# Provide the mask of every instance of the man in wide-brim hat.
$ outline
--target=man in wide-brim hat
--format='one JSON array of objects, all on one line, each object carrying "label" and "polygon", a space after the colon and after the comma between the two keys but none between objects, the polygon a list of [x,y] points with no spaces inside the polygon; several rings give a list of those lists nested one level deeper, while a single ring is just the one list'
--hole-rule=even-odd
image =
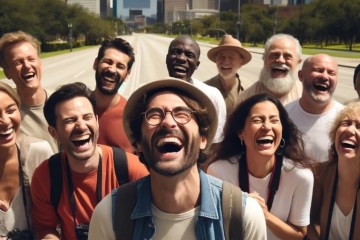
[{"label": "man in wide-brim hat", "polygon": [[241,42],[234,38],[230,35],[224,35],[220,42],[218,46],[213,48],[209,50],[207,55],[210,60],[216,63],[219,74],[210,79],[205,82],[207,84],[215,87],[219,89],[223,96],[226,104],[227,112],[228,117],[233,110],[240,92],[244,90],[239,76],[237,72],[242,66],[246,64],[251,60],[252,56],[250,52],[243,48]]}]

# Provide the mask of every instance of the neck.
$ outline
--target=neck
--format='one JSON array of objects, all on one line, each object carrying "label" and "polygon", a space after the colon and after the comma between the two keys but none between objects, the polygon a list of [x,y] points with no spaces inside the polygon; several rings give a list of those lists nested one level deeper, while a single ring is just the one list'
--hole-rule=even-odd
[{"label": "neck", "polygon": [[220,84],[223,89],[228,92],[231,90],[235,83],[236,77],[237,76],[231,76],[227,77],[221,76],[219,73]]},{"label": "neck", "polygon": [[14,161],[18,161],[17,157],[17,148],[15,143],[14,145],[8,148],[0,148],[0,169],[2,169],[3,170],[5,165],[10,162]]},{"label": "neck", "polygon": [[246,158],[248,170],[251,175],[257,178],[263,178],[265,177],[272,172],[275,162],[275,156],[267,157],[263,157],[257,156],[259,157],[253,157],[257,155],[249,154],[251,155],[247,154]]},{"label": "neck", "polygon": [[327,102],[323,103],[315,103],[310,101],[306,99],[307,98],[303,96],[299,99],[299,103],[302,109],[306,112],[312,114],[319,114],[324,113],[330,110],[333,105],[334,102],[333,99],[331,99]]},{"label": "neck", "polygon": [[120,100],[121,96],[117,93],[112,95],[106,95],[102,93],[96,88],[94,92],[94,94],[96,102],[96,108],[100,110],[104,110],[110,107],[112,107],[116,105]]},{"label": "neck", "polygon": [[101,154],[101,148],[99,147],[97,147],[92,156],[89,158],[85,160],[83,159],[76,159],[68,154],[67,155],[68,160],[69,162],[69,166],[72,171],[79,173],[87,173],[97,169],[98,167],[99,162],[99,158]]},{"label": "neck", "polygon": [[150,170],[151,182],[152,200],[154,205],[160,210],[167,213],[172,213],[176,214],[185,212],[190,210],[194,208],[199,205],[200,197],[200,178],[198,170],[197,165],[195,165],[190,169],[177,175],[169,177],[161,175],[157,173],[152,169]]},{"label": "neck", "polygon": [[20,98],[22,104],[28,106],[34,106],[44,104],[46,100],[47,96],[45,90],[41,87],[38,88],[34,90],[32,89],[21,90],[20,88],[16,90]]},{"label": "neck", "polygon": [[356,189],[359,185],[360,181],[360,160],[358,159],[340,159],[339,157],[338,162],[338,168],[339,182],[344,183],[346,183],[346,186],[354,186]]}]

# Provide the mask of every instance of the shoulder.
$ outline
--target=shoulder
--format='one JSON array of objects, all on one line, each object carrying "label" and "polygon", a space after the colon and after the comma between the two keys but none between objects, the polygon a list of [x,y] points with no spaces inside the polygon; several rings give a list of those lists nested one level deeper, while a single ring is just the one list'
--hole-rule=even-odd
[{"label": "shoulder", "polygon": [[267,231],[266,224],[263,212],[261,208],[256,199],[253,198],[248,196],[246,199],[245,208],[243,216],[243,221],[244,239],[267,239]]},{"label": "shoulder", "polygon": [[220,75],[217,75],[204,82],[205,84],[215,87],[217,87],[219,81],[219,77],[218,76]]},{"label": "shoulder", "polygon": [[295,166],[293,162],[290,160],[286,158],[284,158],[283,169],[284,176],[290,181],[296,182],[297,181],[301,183],[312,183],[314,179],[313,172],[308,168],[299,167]]},{"label": "shoulder", "polygon": [[208,174],[213,175],[213,174],[226,173],[229,171],[231,172],[229,174],[234,171],[232,170],[237,167],[239,162],[234,159],[230,159],[230,161],[225,159],[219,159],[209,165],[207,172]]},{"label": "shoulder", "polygon": [[334,101],[333,109],[337,112],[341,111],[344,107],[344,105],[339,102],[335,100]]},{"label": "shoulder", "polygon": [[192,79],[195,86],[201,90],[205,93],[213,100],[214,97],[219,97],[220,95],[221,99],[223,99],[220,91],[215,87],[209,85],[196,79]]},{"label": "shoulder", "polygon": [[298,106],[300,106],[299,104],[299,100],[294,100],[296,101],[293,101],[289,103],[284,106],[287,111],[289,114],[293,112],[294,111],[296,111]]}]

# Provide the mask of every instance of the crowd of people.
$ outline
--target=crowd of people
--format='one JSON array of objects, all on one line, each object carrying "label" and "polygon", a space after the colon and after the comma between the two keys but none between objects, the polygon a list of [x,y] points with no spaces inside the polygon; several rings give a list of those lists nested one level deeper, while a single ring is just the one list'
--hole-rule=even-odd
[{"label": "crowd of people", "polygon": [[[360,239],[360,147],[360,101],[355,100],[345,105],[332,98],[338,81],[338,63],[328,54],[317,54],[302,60],[302,47],[296,37],[286,34],[275,34],[266,41],[263,57],[264,64],[252,86],[244,88],[239,70],[252,59],[251,53],[242,46],[241,42],[229,35],[224,35],[218,45],[208,51],[207,56],[219,73],[210,79],[197,80],[192,77],[200,63],[200,46],[191,36],[178,36],[170,42],[165,62],[169,76],[138,87],[127,100],[117,92],[131,72],[136,57],[132,45],[122,38],[107,39],[102,42],[93,64],[96,86],[93,90],[79,82],[62,85],[52,93],[42,87],[42,67],[39,40],[27,33],[18,31],[5,34],[0,38],[0,65],[6,77],[15,83],[15,90],[1,81],[0,86],[0,239],[180,239],[352,239]],[[355,68],[353,80],[354,88],[360,97],[360,64]]]}]

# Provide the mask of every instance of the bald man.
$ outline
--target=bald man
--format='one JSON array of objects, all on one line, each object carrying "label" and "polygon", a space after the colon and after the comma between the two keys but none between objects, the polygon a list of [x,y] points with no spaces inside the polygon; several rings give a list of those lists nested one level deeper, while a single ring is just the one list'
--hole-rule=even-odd
[{"label": "bald man", "polygon": [[314,160],[319,162],[328,161],[328,152],[331,144],[328,134],[331,123],[337,114],[343,107],[343,105],[332,98],[338,81],[338,65],[333,58],[325,54],[317,54],[306,59],[303,64],[302,69],[298,72],[298,76],[303,86],[303,89],[301,98],[285,106],[290,116],[299,129],[303,134],[305,145],[305,152]]}]

